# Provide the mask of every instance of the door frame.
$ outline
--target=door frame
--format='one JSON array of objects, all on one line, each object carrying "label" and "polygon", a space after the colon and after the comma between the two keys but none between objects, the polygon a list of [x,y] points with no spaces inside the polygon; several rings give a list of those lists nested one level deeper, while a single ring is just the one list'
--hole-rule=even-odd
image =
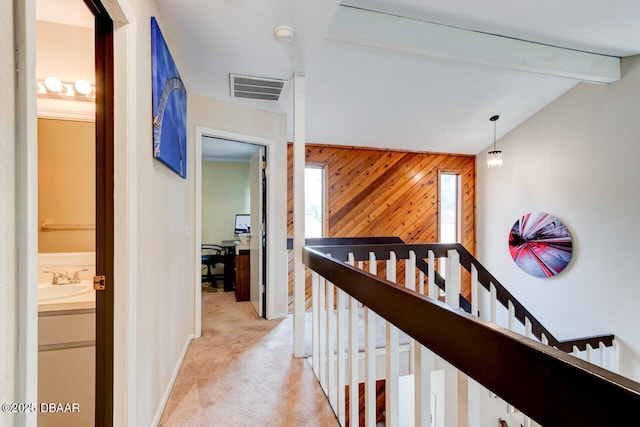
[{"label": "door frame", "polygon": [[96,152],[95,156],[96,174],[96,232],[95,243],[96,257],[95,272],[96,276],[105,276],[106,289],[102,291],[96,291],[95,306],[96,315],[95,388],[95,426],[113,426],[114,422],[114,259],[115,252],[114,241],[114,204],[115,200],[114,173],[115,168],[114,155],[114,100],[115,96],[114,75],[114,22],[100,0],[83,0],[95,17],[95,60],[96,106]]},{"label": "door frame", "polygon": [[[204,136],[224,139],[257,145],[265,146],[267,154],[267,165],[275,165],[275,140],[272,139],[218,129],[196,126],[195,137],[195,165],[194,169],[195,181],[195,240],[195,254],[201,254],[202,234],[202,140]],[[273,306],[271,299],[273,298],[275,282],[275,247],[273,243],[273,237],[267,239],[266,258],[267,270],[264,278],[267,298],[266,303],[266,317],[270,318],[270,310]],[[201,260],[199,255],[194,257],[195,264],[194,268],[195,308],[194,330],[196,338],[201,336],[202,327],[201,320]],[[273,191],[267,191],[266,201],[267,205],[267,218],[275,218],[275,196]],[[267,236],[275,236],[275,221],[267,220]],[[275,188],[274,173],[267,173],[267,188]]]},{"label": "door frame", "polygon": [[[249,300],[260,317],[266,318],[266,286],[265,281],[267,269],[266,260],[266,244],[268,237],[265,227],[267,223],[266,200],[266,184],[265,180],[266,162],[266,146],[260,145],[250,160],[250,193],[251,207],[249,211],[251,215],[252,236],[250,243],[250,288],[250,296]],[[255,198],[254,190],[258,193],[259,201],[258,206],[254,205]],[[257,265],[257,270],[253,267]],[[255,223],[259,226],[254,227]],[[252,281],[255,277],[256,282]]]}]

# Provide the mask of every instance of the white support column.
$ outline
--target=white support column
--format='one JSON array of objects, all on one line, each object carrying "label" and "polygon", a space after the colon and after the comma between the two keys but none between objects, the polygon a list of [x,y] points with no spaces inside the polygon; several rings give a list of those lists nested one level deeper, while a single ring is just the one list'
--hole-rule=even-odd
[{"label": "white support column", "polygon": [[[385,427],[395,427],[399,426],[399,329],[389,322],[386,322],[386,367],[385,390]],[[396,283],[396,254],[392,251],[387,262],[387,280]]]},{"label": "white support column", "polygon": [[294,263],[293,275],[294,283],[294,357],[304,357],[305,329],[304,317],[305,309],[305,268],[302,261],[302,251],[305,242],[304,191],[304,186],[306,123],[306,108],[305,77],[303,73],[296,73],[293,78],[294,86],[294,115],[293,120],[294,130],[293,153],[293,241]]}]

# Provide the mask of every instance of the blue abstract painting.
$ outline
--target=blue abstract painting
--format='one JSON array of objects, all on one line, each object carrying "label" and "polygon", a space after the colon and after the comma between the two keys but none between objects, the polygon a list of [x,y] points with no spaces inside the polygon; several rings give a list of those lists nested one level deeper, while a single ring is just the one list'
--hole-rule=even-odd
[{"label": "blue abstract painting", "polygon": [[153,130],[153,156],[159,160],[182,177],[186,179],[186,145],[187,141],[186,122],[186,91],[176,66],[155,18],[151,17],[152,76]]}]

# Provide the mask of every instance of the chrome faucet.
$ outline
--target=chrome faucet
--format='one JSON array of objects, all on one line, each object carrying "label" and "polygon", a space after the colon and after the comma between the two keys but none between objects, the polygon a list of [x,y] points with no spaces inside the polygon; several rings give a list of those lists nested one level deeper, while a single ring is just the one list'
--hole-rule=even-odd
[{"label": "chrome faucet", "polygon": [[84,268],[86,269],[77,270],[70,281],[70,283],[75,284],[81,283],[80,272],[83,271],[88,271],[88,269]]},{"label": "chrome faucet", "polygon": [[66,272],[64,273],[55,272],[51,271],[42,271],[45,273],[51,273],[52,275],[51,285],[59,285],[72,283],[68,276]]}]

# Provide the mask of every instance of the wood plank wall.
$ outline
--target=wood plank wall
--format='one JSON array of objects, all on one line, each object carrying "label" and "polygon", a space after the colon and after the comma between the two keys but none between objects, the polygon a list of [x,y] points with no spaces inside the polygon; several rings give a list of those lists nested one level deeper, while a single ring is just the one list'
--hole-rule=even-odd
[{"label": "wood plank wall", "polygon": [[[324,166],[326,179],[327,223],[326,237],[348,237],[399,236],[408,243],[429,243],[438,241],[438,200],[439,174],[444,172],[459,173],[461,177],[461,242],[471,253],[475,255],[475,156],[369,149],[353,147],[306,144],[306,163]],[[293,145],[288,145],[288,236],[293,237],[293,184],[292,180],[293,166]],[[292,251],[289,253],[289,299],[291,308],[293,297],[292,266]],[[469,289],[463,285],[463,294],[469,298]]]}]

